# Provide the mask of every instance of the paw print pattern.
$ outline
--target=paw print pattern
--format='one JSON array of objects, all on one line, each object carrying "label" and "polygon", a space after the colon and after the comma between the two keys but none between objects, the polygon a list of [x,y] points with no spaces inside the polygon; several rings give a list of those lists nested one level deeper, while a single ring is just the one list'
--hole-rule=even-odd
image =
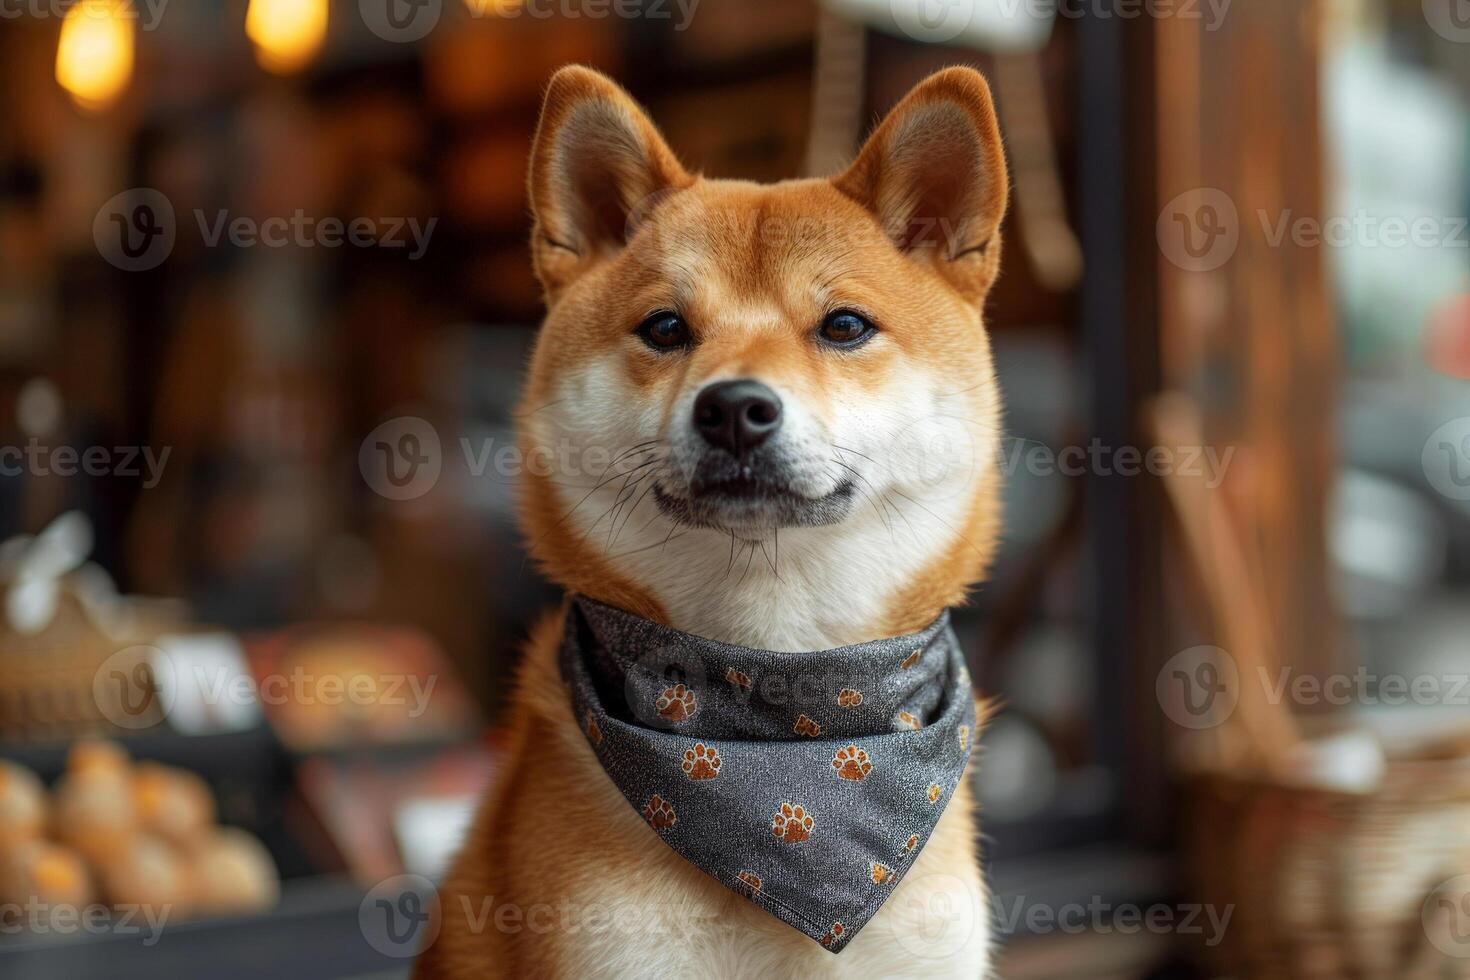
[{"label": "paw print pattern", "polygon": [[967,751],[969,738],[970,730],[968,725],[959,725],[957,732],[958,741],[961,751]]},{"label": "paw print pattern", "polygon": [[927,799],[932,803],[937,802],[942,795],[942,789],[939,784],[935,783],[929,786],[927,792]]},{"label": "paw print pattern", "polygon": [[834,922],[831,928],[821,941],[824,946],[830,946],[843,935],[845,928],[841,922]]},{"label": "paw print pattern", "polygon": [[814,818],[800,805],[794,805],[788,802],[782,804],[781,809],[772,817],[772,831],[774,836],[786,843],[797,843],[808,839],[814,826]]},{"label": "paw print pattern", "polygon": [[848,780],[859,781],[867,777],[871,772],[873,767],[868,752],[851,744],[836,752],[832,761],[832,765],[840,778]]},{"label": "paw print pattern", "polygon": [[844,688],[837,694],[837,703],[839,707],[846,708],[857,707],[863,703],[864,698],[861,692],[851,688]]},{"label": "paw print pattern", "polygon": [[705,780],[717,778],[722,760],[714,747],[707,747],[702,743],[697,743],[694,747],[685,751],[682,764],[683,771],[690,780]]},{"label": "paw print pattern", "polygon": [[736,874],[743,890],[748,894],[752,896],[759,894],[762,888],[762,878],[754,872],[749,870],[743,870]]},{"label": "paw print pattern", "polygon": [[820,735],[821,729],[820,725],[804,713],[799,715],[793,727],[793,733],[815,738]]},{"label": "paw print pattern", "polygon": [[904,848],[906,852],[913,852],[919,841],[918,835],[911,835],[905,843]]},{"label": "paw print pattern", "polygon": [[655,793],[644,806],[642,813],[645,819],[655,831],[673,827],[678,820],[672,804]]},{"label": "paw print pattern", "polygon": [[922,654],[922,649],[918,649],[913,651],[910,655],[903,660],[900,665],[901,669],[907,669],[917,664]]},{"label": "paw print pattern", "polygon": [[697,699],[694,691],[682,683],[665,689],[657,698],[655,704],[659,714],[665,719],[675,723],[684,721],[693,715],[697,709]]},{"label": "paw print pattern", "polygon": [[874,884],[880,885],[891,882],[894,874],[893,870],[889,867],[883,864],[876,862],[870,862],[870,875]]},{"label": "paw print pattern", "polygon": [[603,734],[592,712],[588,711],[586,714],[586,720],[585,729],[587,738],[591,741],[594,746],[600,746],[603,739]]},{"label": "paw print pattern", "polygon": [[923,726],[917,717],[907,711],[900,711],[897,716],[897,722],[901,725],[905,726],[913,730],[918,730]]},{"label": "paw print pattern", "polygon": [[726,670],[725,679],[731,685],[744,693],[750,693],[752,686],[752,682],[749,676],[742,672],[731,667]]}]

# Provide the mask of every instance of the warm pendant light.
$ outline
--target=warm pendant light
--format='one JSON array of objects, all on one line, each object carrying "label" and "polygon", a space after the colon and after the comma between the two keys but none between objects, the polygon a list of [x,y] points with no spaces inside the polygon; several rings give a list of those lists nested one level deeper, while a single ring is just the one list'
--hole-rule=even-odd
[{"label": "warm pendant light", "polygon": [[67,11],[61,27],[56,64],[56,80],[82,108],[93,111],[105,109],[126,89],[133,72],[135,50],[135,14],[127,0],[81,0]]},{"label": "warm pendant light", "polygon": [[263,68],[276,74],[286,74],[298,71],[307,65],[322,47],[326,36],[329,0],[250,0],[246,15],[245,32],[255,46],[257,59]]}]

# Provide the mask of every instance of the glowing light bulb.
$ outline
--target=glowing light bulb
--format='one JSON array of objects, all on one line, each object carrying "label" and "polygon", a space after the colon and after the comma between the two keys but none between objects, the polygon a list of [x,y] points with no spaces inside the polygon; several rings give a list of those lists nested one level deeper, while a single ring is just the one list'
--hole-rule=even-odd
[{"label": "glowing light bulb", "polygon": [[257,60],[266,70],[279,74],[293,73],[306,66],[322,47],[326,36],[329,0],[250,0],[246,15],[245,32],[255,46]]},{"label": "glowing light bulb", "polygon": [[67,11],[61,28],[57,54],[56,79],[78,106],[96,112],[107,107],[126,89],[133,73],[135,40],[135,15],[125,0],[82,0]]}]

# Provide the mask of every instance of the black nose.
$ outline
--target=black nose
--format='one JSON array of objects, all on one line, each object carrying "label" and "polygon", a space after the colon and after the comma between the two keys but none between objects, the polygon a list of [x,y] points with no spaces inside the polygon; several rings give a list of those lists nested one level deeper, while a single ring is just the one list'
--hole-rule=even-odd
[{"label": "black nose", "polygon": [[727,450],[738,457],[762,443],[781,426],[782,404],[775,392],[765,385],[752,379],[740,379],[712,384],[703,389],[696,398],[693,411],[695,427],[709,444]]}]

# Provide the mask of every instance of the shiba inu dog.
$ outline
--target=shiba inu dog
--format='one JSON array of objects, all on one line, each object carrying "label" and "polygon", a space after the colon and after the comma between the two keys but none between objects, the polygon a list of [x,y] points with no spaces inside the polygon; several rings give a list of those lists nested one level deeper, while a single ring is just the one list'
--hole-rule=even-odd
[{"label": "shiba inu dog", "polygon": [[[522,517],[533,556],[567,590],[708,639],[771,651],[819,651],[922,630],[984,574],[999,523],[999,394],[981,310],[999,269],[1008,175],[988,85],[976,71],[954,67],[925,79],[883,120],[845,173],[766,186],[688,173],[632,98],[599,72],[569,66],[551,80],[535,141],[530,177],[534,263],[548,302],[519,420],[527,468]],[[657,839],[658,820],[627,805],[592,749],[599,734],[574,713],[557,666],[565,609],[536,628],[520,670],[506,772],[485,803],[440,894],[438,935],[416,964],[422,980],[495,976],[980,977],[989,971],[987,914],[969,792],[962,780],[924,848],[872,920],[837,956],[706,875]]]}]

